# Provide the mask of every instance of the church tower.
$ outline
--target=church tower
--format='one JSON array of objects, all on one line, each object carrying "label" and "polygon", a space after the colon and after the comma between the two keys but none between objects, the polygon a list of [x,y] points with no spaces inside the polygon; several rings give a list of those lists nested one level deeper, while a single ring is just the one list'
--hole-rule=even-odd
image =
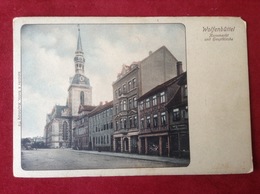
[{"label": "church tower", "polygon": [[75,72],[76,74],[80,74],[84,75],[84,65],[85,61],[84,54],[82,48],[81,38],[80,33],[80,29],[78,26],[78,34],[77,49],[75,53],[74,61],[75,65]]},{"label": "church tower", "polygon": [[77,48],[75,52],[74,62],[75,68],[75,74],[72,79],[71,77],[70,85],[68,89],[69,94],[68,99],[68,106],[70,114],[70,116],[77,116],[78,114],[79,106],[82,105],[91,105],[92,103],[92,88],[90,85],[89,79],[84,75],[85,60],[84,56],[84,52],[83,52],[79,25],[78,27],[78,33]]}]

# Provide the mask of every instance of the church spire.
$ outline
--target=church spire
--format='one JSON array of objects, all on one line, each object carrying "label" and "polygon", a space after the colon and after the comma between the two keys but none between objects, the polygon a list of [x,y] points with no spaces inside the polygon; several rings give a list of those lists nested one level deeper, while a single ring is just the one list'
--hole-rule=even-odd
[{"label": "church spire", "polygon": [[75,53],[74,61],[75,65],[75,73],[78,74],[84,75],[84,65],[85,61],[84,54],[82,47],[80,32],[80,28],[78,24],[78,36],[77,45],[77,49]]},{"label": "church spire", "polygon": [[78,24],[78,36],[77,47],[77,51],[82,51],[82,46],[80,32],[80,27]]}]

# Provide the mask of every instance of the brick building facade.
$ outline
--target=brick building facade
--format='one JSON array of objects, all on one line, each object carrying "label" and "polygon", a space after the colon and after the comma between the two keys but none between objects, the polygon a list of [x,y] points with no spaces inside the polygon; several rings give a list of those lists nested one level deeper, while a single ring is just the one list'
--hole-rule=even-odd
[{"label": "brick building facade", "polygon": [[187,89],[186,72],[185,72],[158,86],[149,91],[138,99],[139,109],[139,121],[140,125],[138,138],[140,143],[139,152],[141,154],[175,157],[189,157],[189,142],[188,119]]}]

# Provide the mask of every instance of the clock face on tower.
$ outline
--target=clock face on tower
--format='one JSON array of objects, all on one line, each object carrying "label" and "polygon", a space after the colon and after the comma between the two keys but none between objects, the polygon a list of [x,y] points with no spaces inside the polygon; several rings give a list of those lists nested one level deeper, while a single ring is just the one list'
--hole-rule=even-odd
[{"label": "clock face on tower", "polygon": [[82,76],[80,76],[80,81],[84,81],[84,77]]}]

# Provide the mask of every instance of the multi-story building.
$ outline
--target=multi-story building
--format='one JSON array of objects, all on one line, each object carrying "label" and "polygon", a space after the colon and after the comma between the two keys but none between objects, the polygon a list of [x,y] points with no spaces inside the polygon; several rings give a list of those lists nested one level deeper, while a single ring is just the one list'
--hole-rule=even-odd
[{"label": "multi-story building", "polygon": [[138,145],[140,145],[140,142],[138,142],[138,133],[139,133],[137,120],[138,116],[137,105],[137,98],[150,90],[156,86],[165,82],[169,80],[177,75],[177,60],[165,46],[163,46],[154,52],[150,52],[148,57],[139,62],[134,63],[129,66],[123,65],[122,71],[118,75],[117,80],[113,84],[114,126],[115,124],[114,139],[114,151],[121,152],[138,152]]},{"label": "multi-story building", "polygon": [[138,99],[139,109],[139,143],[140,141],[139,153],[143,154],[176,157],[189,157],[189,143],[188,120],[187,89],[186,71],[184,74],[181,70],[179,75],[164,83],[157,86],[143,95]]},{"label": "multi-story building", "polygon": [[71,146],[75,149],[79,149],[81,150],[83,149],[88,150],[86,149],[91,149],[91,144],[89,136],[89,118],[88,114],[93,110],[97,107],[96,106],[84,105],[80,105],[78,113],[79,113],[79,115],[74,121],[75,125],[74,123],[75,128],[74,126],[73,130],[73,146]]},{"label": "multi-story building", "polygon": [[187,79],[187,75],[185,72],[179,79],[177,83],[177,91],[166,105],[169,121],[168,120],[169,128],[169,145],[170,143],[169,151],[169,155],[175,157],[185,158],[189,158],[190,156],[189,141],[189,134],[188,111],[188,102]]},{"label": "multi-story building", "polygon": [[113,149],[112,137],[114,129],[113,128],[113,101],[109,101],[111,102],[105,102],[103,105],[102,103],[94,109],[87,115],[89,118],[89,149],[93,150],[104,151],[112,151]]},{"label": "multi-story building", "polygon": [[114,97],[113,103],[114,107],[114,123],[115,129],[113,137],[114,151],[119,152],[137,152],[138,129],[137,126],[137,108],[138,86],[138,71],[139,69],[138,64],[134,63],[129,66],[124,65],[121,72],[118,76],[117,81],[113,83]]}]

